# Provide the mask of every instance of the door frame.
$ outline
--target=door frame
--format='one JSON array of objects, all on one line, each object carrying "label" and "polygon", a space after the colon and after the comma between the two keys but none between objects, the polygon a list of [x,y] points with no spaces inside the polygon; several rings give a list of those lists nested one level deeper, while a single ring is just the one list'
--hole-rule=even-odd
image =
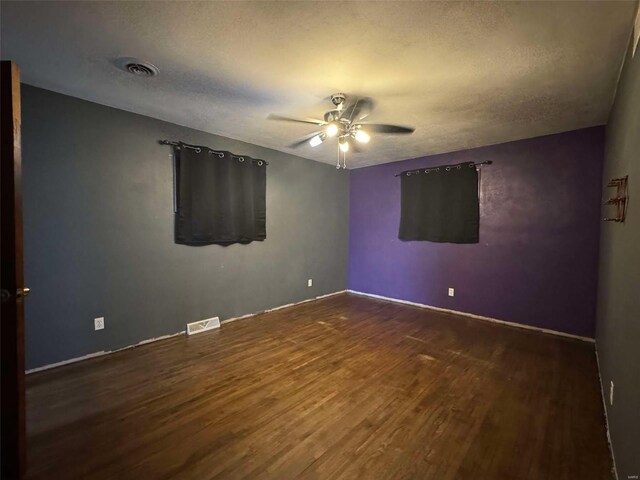
[{"label": "door frame", "polygon": [[25,377],[24,344],[24,296],[29,292],[24,286],[23,263],[22,192],[20,75],[19,67],[14,62],[0,61],[0,119],[1,141],[0,172],[0,198],[1,220],[0,224],[1,284],[0,352],[1,362],[1,439],[1,470],[3,479],[23,479],[26,469]]}]

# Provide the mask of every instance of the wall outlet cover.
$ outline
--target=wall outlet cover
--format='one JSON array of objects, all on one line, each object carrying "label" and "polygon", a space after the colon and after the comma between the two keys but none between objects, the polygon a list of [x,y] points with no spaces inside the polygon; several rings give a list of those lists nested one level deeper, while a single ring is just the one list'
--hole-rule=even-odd
[{"label": "wall outlet cover", "polygon": [[104,317],[97,317],[99,318],[94,318],[94,329],[97,330],[95,331],[104,329]]},{"label": "wall outlet cover", "polygon": [[313,285],[313,281],[312,279],[308,279],[308,283],[307,281],[308,287],[312,287]]},{"label": "wall outlet cover", "polygon": [[448,288],[448,296],[453,297],[454,295],[454,288]]}]

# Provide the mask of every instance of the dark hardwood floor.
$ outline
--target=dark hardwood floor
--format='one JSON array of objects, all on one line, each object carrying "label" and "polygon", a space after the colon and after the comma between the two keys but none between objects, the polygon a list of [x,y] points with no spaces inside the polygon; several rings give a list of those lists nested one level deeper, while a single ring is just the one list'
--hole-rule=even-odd
[{"label": "dark hardwood floor", "polygon": [[29,478],[34,479],[315,479],[510,479],[612,479],[593,344],[351,295],[343,294],[224,325],[222,329],[188,338],[181,336],[103,357],[27,376]]}]

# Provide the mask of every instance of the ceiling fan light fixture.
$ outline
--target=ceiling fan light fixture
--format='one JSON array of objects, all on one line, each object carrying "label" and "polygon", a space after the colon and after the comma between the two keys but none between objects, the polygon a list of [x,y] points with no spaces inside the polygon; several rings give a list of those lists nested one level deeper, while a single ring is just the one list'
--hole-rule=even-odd
[{"label": "ceiling fan light fixture", "polygon": [[309,144],[312,147],[317,147],[329,138],[337,138],[339,145],[338,156],[340,168],[346,168],[346,153],[352,151],[357,154],[363,151],[358,144],[369,144],[372,134],[410,134],[414,132],[415,128],[398,125],[362,122],[372,111],[374,104],[373,100],[369,97],[350,96],[347,103],[347,96],[342,93],[335,93],[330,98],[334,108],[324,113],[322,119],[310,118],[298,118],[274,114],[268,115],[267,119],[313,125],[315,131],[300,138],[287,147],[295,148]]},{"label": "ceiling fan light fixture", "polygon": [[368,143],[370,140],[370,135],[365,132],[361,130],[358,130],[355,134],[355,140],[361,143]]},{"label": "ceiling fan light fixture", "polygon": [[309,144],[313,147],[315,147],[323,143],[324,139],[322,135],[316,135],[309,140]]},{"label": "ceiling fan light fixture", "polygon": [[327,127],[325,131],[325,132],[327,135],[327,136],[331,137],[335,136],[338,132],[339,130],[338,126],[334,123],[330,123]]}]

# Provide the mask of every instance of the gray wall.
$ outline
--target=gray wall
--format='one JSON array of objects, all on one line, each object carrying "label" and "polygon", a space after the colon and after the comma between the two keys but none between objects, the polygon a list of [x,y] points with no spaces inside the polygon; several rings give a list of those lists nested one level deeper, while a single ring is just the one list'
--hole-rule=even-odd
[{"label": "gray wall", "polygon": [[[186,323],[215,316],[225,319],[345,289],[348,251],[349,173],[309,160],[28,86],[23,84],[23,144],[25,269],[26,283],[32,290],[26,308],[27,368],[32,368],[100,351],[121,348],[148,339],[181,331]],[[267,160],[267,240],[246,245],[191,247],[173,243],[173,191],[170,147],[158,145],[158,140],[166,138],[204,145]],[[106,330],[94,332],[93,318],[104,315]],[[313,287],[308,288],[306,279],[313,278]]]},{"label": "gray wall", "polygon": [[[598,310],[596,337],[605,394],[608,398],[610,380],[615,382],[613,407],[606,402],[614,453],[620,479],[626,479],[633,475],[640,475],[640,383],[640,49],[632,59],[629,48],[606,133],[604,181],[629,174],[629,202],[625,224],[602,223],[601,231]],[[603,208],[603,215],[611,216],[611,208]],[[606,189],[603,199],[611,194],[612,190]]]}]

